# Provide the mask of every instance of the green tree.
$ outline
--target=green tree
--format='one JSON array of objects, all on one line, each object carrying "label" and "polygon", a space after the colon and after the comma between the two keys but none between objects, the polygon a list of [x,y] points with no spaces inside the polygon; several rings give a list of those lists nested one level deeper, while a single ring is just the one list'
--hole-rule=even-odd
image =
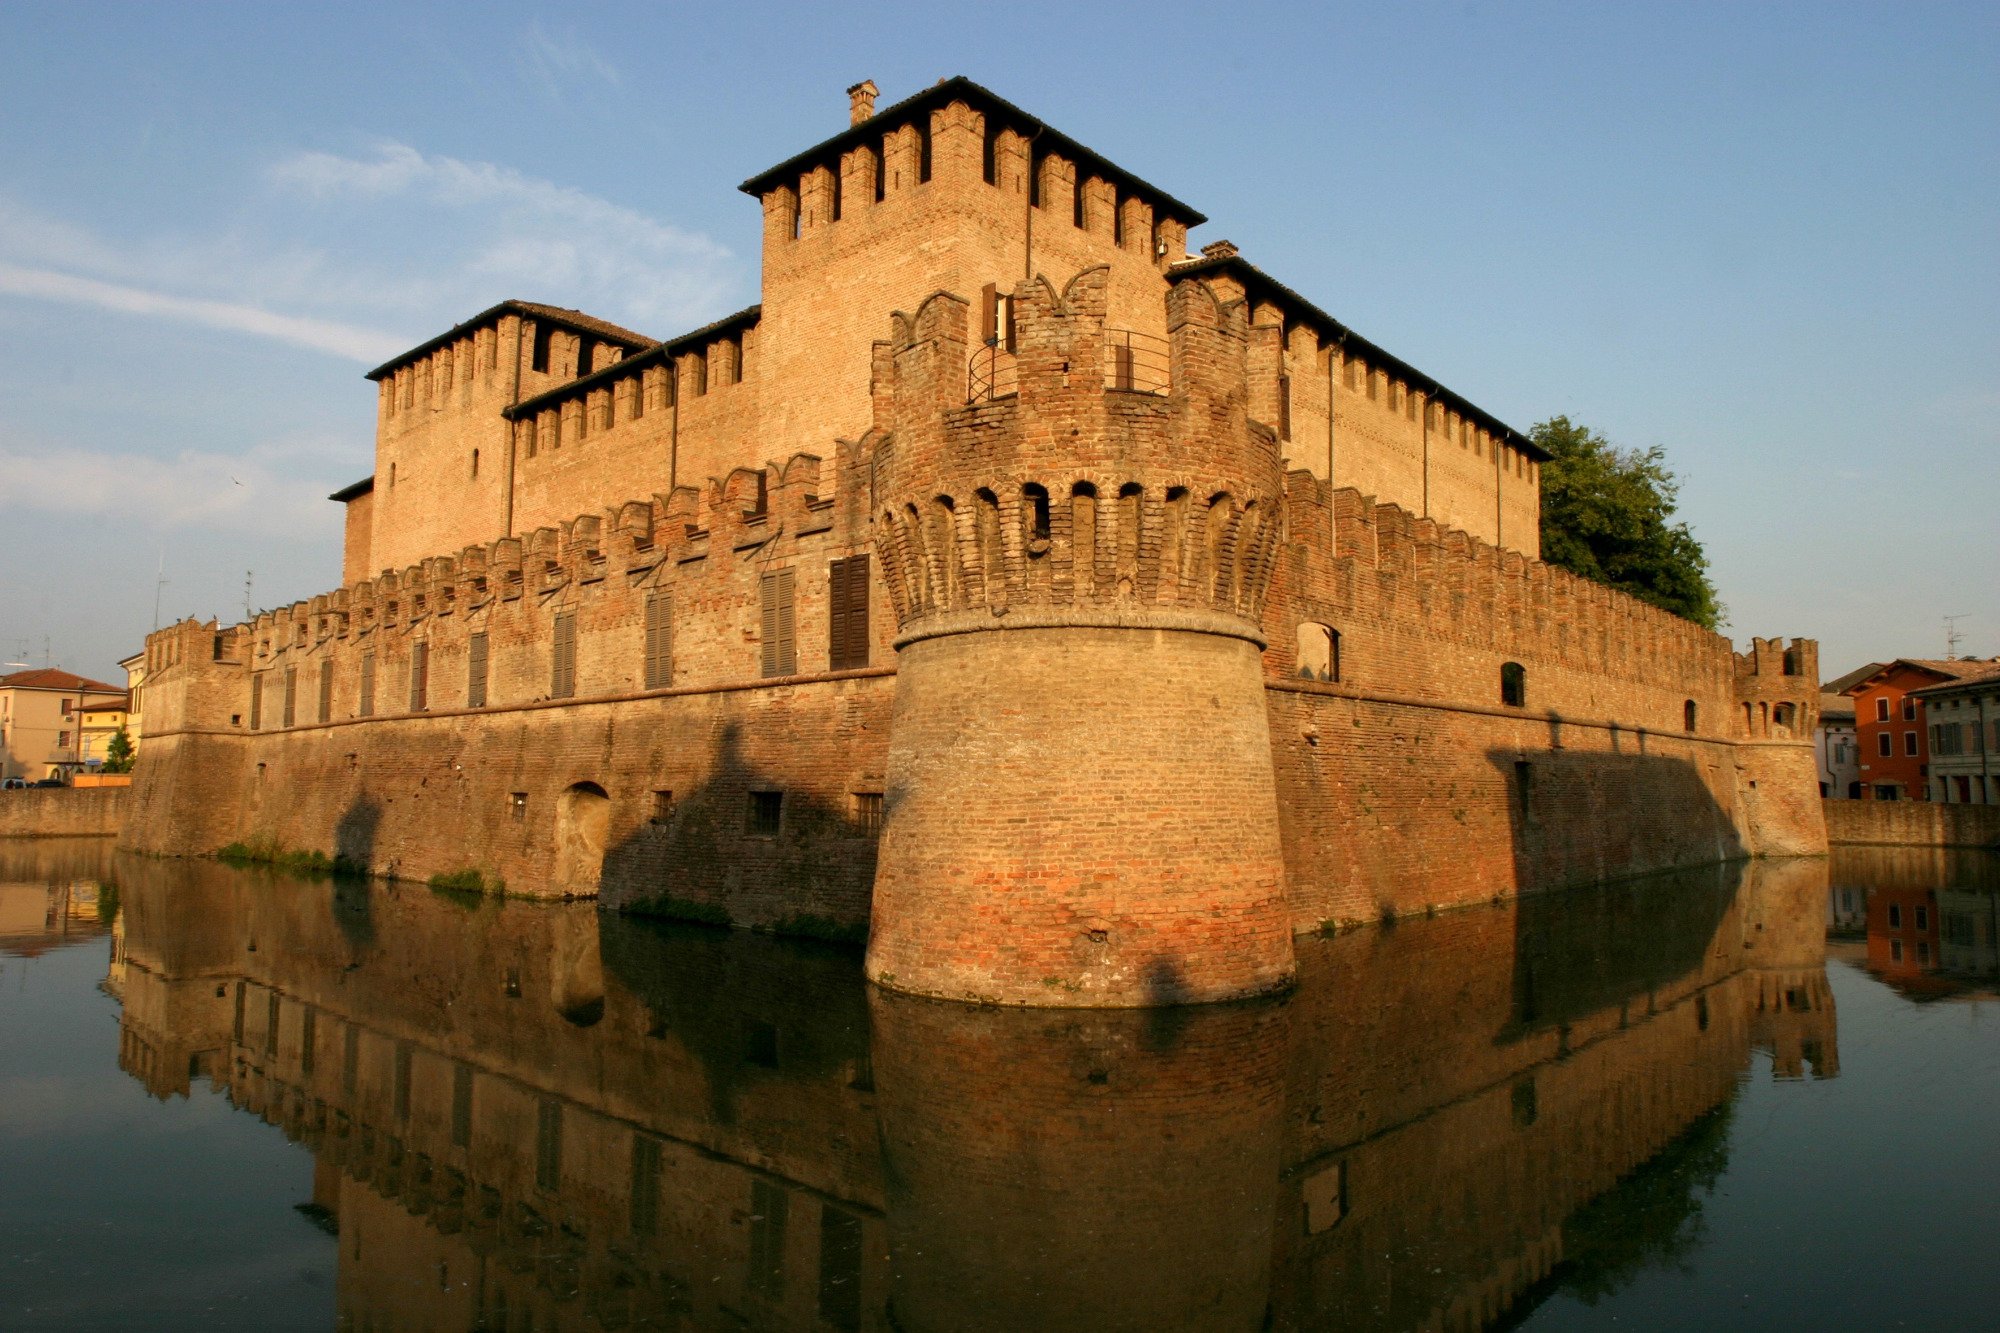
[{"label": "green tree", "polygon": [[1706,554],[1685,522],[1674,522],[1679,482],[1664,463],[1664,450],[1657,446],[1645,451],[1619,448],[1594,431],[1561,415],[1534,426],[1531,437],[1551,454],[1541,473],[1541,540],[1543,560],[1619,590],[1712,630],[1720,627],[1725,613],[1708,576]]},{"label": "green tree", "polygon": [[122,724],[107,744],[103,771],[110,773],[125,773],[130,771],[134,762],[134,747],[126,729]]}]

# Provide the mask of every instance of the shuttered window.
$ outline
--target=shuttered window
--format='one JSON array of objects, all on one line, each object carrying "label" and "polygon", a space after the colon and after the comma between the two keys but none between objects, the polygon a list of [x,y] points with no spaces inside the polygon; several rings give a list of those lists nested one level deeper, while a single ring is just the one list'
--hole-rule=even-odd
[{"label": "shuttered window", "polygon": [[473,708],[484,707],[487,701],[488,661],[489,642],[487,633],[476,633],[469,636],[467,660],[468,681],[467,686],[467,706]]},{"label": "shuttered window", "polygon": [[375,691],[375,655],[372,650],[364,652],[361,656],[358,708],[357,712],[360,717],[368,717],[374,715]]},{"label": "shuttered window", "polygon": [[562,612],[555,617],[551,691],[551,698],[569,698],[574,696],[576,688],[576,617],[574,612]]},{"label": "shuttered window", "polygon": [[332,689],[333,676],[331,658],[323,658],[320,664],[317,719],[322,724],[329,722],[331,717]]},{"label": "shuttered window", "polygon": [[412,643],[409,672],[409,711],[420,712],[427,710],[428,682],[428,643],[422,639]]},{"label": "shuttered window", "polygon": [[870,655],[869,631],[870,557],[866,554],[834,561],[831,566],[829,581],[829,670],[845,670],[867,667]]},{"label": "shuttered window", "polygon": [[761,581],[761,672],[767,677],[795,674],[797,669],[795,627],[794,570],[787,568],[764,574]]},{"label": "shuttered window", "polygon": [[297,667],[286,667],[284,679],[283,712],[283,726],[287,728],[293,727],[296,723]]},{"label": "shuttered window", "polygon": [[664,591],[653,591],[646,597],[644,629],[644,687],[648,689],[667,688],[672,682],[672,597]]},{"label": "shuttered window", "polygon": [[259,675],[253,677],[250,704],[250,729],[257,730],[261,728],[262,696],[265,676]]}]

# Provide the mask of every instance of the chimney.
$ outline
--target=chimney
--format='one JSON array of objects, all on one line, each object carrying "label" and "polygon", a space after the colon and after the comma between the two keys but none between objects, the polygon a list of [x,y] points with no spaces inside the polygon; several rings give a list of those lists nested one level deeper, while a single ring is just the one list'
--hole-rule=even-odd
[{"label": "chimney", "polygon": [[876,98],[879,90],[872,80],[865,80],[847,89],[850,100],[850,125],[859,125],[873,117]]},{"label": "chimney", "polygon": [[1204,259],[1219,259],[1233,257],[1239,254],[1239,249],[1233,242],[1226,240],[1219,240],[1203,246],[1201,252]]}]

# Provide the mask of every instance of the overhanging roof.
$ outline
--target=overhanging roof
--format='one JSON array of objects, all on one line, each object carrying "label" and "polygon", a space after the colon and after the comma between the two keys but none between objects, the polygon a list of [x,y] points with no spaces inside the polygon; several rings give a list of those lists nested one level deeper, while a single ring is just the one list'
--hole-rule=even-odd
[{"label": "overhanging roof", "polygon": [[990,117],[997,116],[1001,122],[1095,175],[1153,203],[1156,216],[1163,214],[1192,227],[1207,221],[1207,216],[1121,167],[982,86],[960,75],[941,81],[881,111],[874,116],[746,180],[738,187],[745,193],[759,198],[775,185],[784,184],[809,169],[875,139],[904,122],[960,99],[974,105]]},{"label": "overhanging roof", "polygon": [[635,348],[647,346],[655,340],[648,336],[576,310],[513,299],[499,303],[442,333],[394,357],[367,373],[366,379],[378,380],[398,368],[458,339],[510,313],[555,323],[572,331],[602,337]]}]

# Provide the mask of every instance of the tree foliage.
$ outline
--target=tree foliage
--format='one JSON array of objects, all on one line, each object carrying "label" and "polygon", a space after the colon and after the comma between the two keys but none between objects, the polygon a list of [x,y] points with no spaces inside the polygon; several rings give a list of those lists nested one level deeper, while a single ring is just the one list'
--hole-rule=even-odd
[{"label": "tree foliage", "polygon": [[1706,554],[1685,522],[1674,522],[1679,482],[1665,464],[1662,447],[1642,451],[1619,448],[1594,431],[1561,415],[1536,425],[1530,435],[1552,455],[1541,471],[1541,558],[1578,575],[1618,589],[1713,631],[1725,616],[1707,572]]},{"label": "tree foliage", "polygon": [[107,743],[104,771],[108,773],[125,773],[131,770],[134,760],[134,746],[125,727],[121,725]]}]

